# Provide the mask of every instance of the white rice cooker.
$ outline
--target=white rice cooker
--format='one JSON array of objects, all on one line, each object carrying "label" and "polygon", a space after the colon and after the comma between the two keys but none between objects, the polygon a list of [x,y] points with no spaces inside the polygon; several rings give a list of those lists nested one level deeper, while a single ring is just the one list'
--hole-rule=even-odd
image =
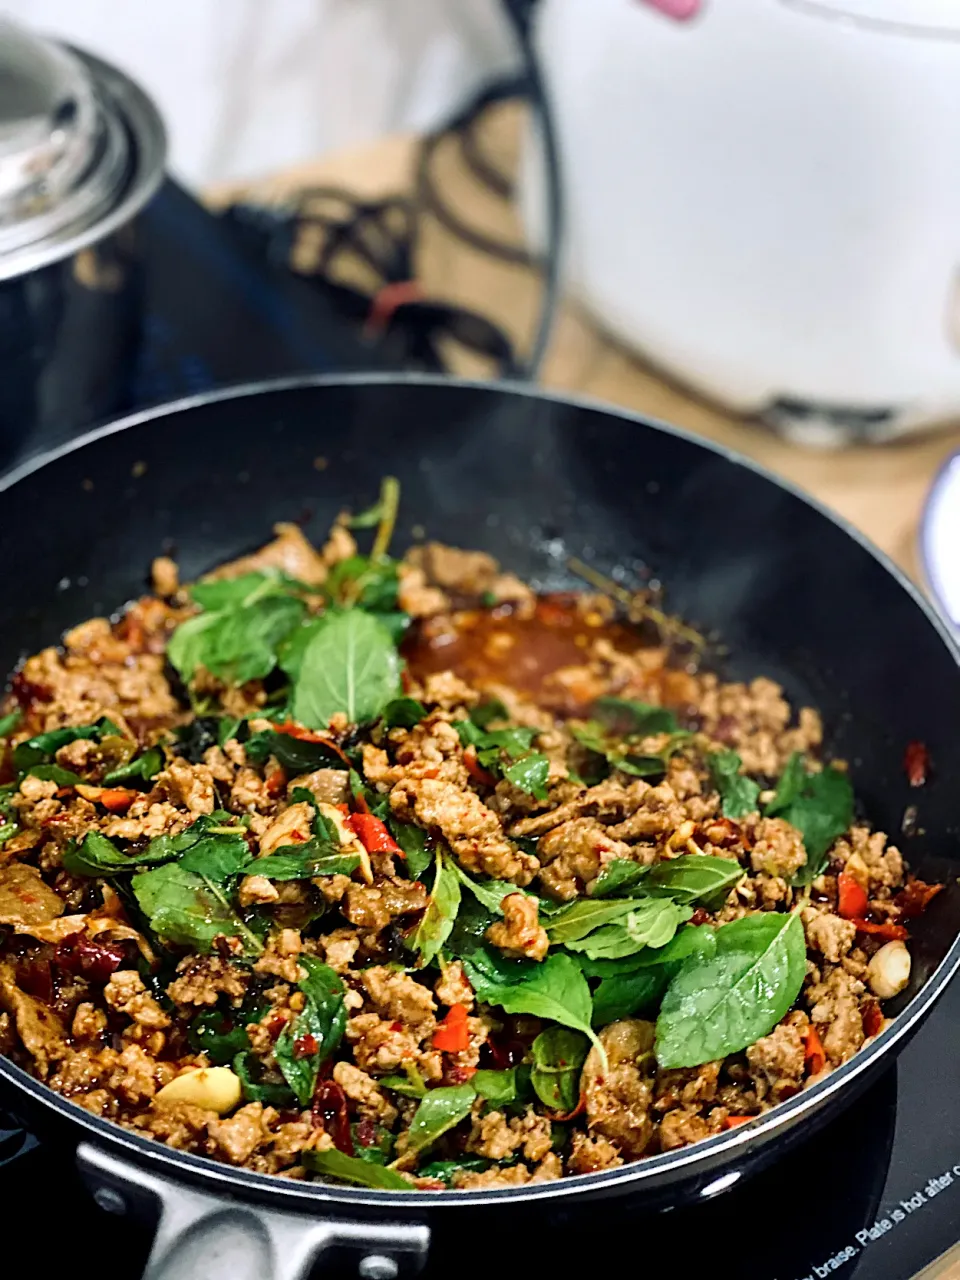
[{"label": "white rice cooker", "polygon": [[[608,330],[686,385],[736,411],[756,414],[793,437],[813,444],[884,439],[960,417],[960,0],[542,0],[536,38],[557,123],[566,195],[567,278],[572,291]],[[531,240],[539,244],[543,184],[536,147],[527,148],[522,202]]]}]

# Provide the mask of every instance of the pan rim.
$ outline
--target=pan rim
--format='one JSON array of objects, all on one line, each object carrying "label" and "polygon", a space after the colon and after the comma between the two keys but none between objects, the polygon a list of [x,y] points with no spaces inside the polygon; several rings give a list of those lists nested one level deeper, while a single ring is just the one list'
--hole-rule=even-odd
[{"label": "pan rim", "polygon": [[[883,1056],[912,1034],[960,967],[960,935],[917,994],[875,1041],[820,1081],[750,1123],[673,1152],[662,1153],[606,1171],[562,1177],[550,1183],[474,1191],[429,1191],[391,1192],[296,1181],[228,1166],[192,1153],[179,1152],[97,1116],[51,1090],[8,1059],[0,1057],[0,1076],[40,1105],[80,1127],[88,1140],[102,1144],[163,1175],[184,1178],[222,1193],[243,1191],[296,1213],[323,1204],[349,1211],[351,1207],[396,1212],[504,1204],[599,1193],[632,1185],[639,1192],[645,1183],[664,1186],[697,1173],[735,1165],[737,1154],[757,1149],[820,1109],[843,1088],[874,1070]],[[414,372],[394,373],[380,371],[292,376],[240,384],[153,406],[103,425],[57,447],[30,457],[0,479],[0,494],[56,462],[113,435],[209,404],[314,388],[405,385],[476,391],[559,404],[619,419],[671,435],[747,469],[812,508],[869,554],[911,598],[960,669],[960,645],[940,614],[898,565],[850,522],[795,485],[740,452],[688,430],[589,396],[571,395],[511,382],[490,382]]]}]

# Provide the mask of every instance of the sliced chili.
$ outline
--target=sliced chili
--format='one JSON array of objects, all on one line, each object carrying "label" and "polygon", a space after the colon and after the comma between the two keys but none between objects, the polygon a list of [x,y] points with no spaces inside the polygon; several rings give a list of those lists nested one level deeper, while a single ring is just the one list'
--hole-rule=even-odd
[{"label": "sliced chili", "polygon": [[877,1000],[870,999],[864,1003],[861,1009],[861,1016],[864,1035],[868,1039],[878,1034],[883,1026],[884,1016]]},{"label": "sliced chili", "polygon": [[433,1047],[442,1051],[453,1053],[461,1052],[469,1048],[469,1032],[467,1008],[458,1004],[451,1007],[433,1035]]},{"label": "sliced chili", "polygon": [[346,822],[368,853],[387,853],[403,857],[403,851],[390,834],[384,822],[370,813],[355,813],[347,817]]},{"label": "sliced chili", "polygon": [[863,917],[869,908],[869,900],[866,892],[855,878],[845,872],[840,872],[837,877],[838,893],[838,914],[848,920]]},{"label": "sliced chili", "polygon": [[816,1027],[811,1023],[801,1037],[803,1041],[805,1062],[808,1068],[808,1074],[815,1075],[822,1071],[826,1064],[826,1055]]},{"label": "sliced chili", "polygon": [[285,771],[282,767],[277,767],[266,776],[265,783],[265,787],[268,795],[274,798],[282,794],[286,787],[287,783],[287,779]]},{"label": "sliced chili", "polygon": [[934,897],[944,888],[944,884],[938,883],[931,884],[910,876],[903,889],[894,897],[894,904],[899,907],[904,917],[913,918],[921,915]]},{"label": "sliced chili", "polygon": [[891,940],[904,940],[910,936],[907,929],[890,921],[880,922],[869,921],[861,918],[854,918],[852,921],[859,932],[876,935]]},{"label": "sliced chili", "polygon": [[312,1106],[313,1115],[321,1120],[325,1130],[331,1137],[337,1149],[348,1155],[353,1156],[355,1152],[350,1126],[346,1097],[341,1087],[331,1079],[320,1079],[317,1085]]},{"label": "sliced chili", "polygon": [[931,766],[931,760],[929,750],[923,742],[913,741],[906,746],[903,763],[906,775],[911,787],[917,788],[925,785],[929,777]]},{"label": "sliced chili", "polygon": [[748,1122],[757,1117],[751,1116],[741,1116],[727,1116],[724,1122],[724,1128],[728,1130],[732,1129],[740,1125]]},{"label": "sliced chili", "polygon": [[463,763],[469,775],[475,782],[487,787],[495,787],[496,779],[479,764],[475,748],[469,747],[463,751]]}]

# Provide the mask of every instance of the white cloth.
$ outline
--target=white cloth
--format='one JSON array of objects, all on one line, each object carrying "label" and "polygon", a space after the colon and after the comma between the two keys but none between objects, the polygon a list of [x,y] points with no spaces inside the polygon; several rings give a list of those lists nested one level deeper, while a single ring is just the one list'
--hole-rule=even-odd
[{"label": "white cloth", "polygon": [[518,58],[498,0],[160,0],[0,0],[0,10],[38,31],[70,41],[122,67],[155,98],[170,132],[172,169],[190,184],[251,178],[294,162],[363,142],[388,131],[430,127],[463,102],[484,80],[515,67]]}]

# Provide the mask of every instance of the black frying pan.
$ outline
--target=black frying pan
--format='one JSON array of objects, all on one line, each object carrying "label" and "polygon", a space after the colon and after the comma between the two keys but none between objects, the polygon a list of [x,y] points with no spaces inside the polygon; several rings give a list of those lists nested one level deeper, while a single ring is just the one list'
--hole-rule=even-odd
[{"label": "black frying pan", "polygon": [[[906,805],[918,803],[921,834],[901,842],[917,873],[950,882],[915,929],[913,977],[892,1027],[841,1069],[756,1121],[705,1142],[603,1173],[501,1191],[389,1193],[302,1183],[245,1172],[171,1150],[89,1115],[0,1058],[3,1101],[36,1130],[71,1142],[101,1204],[161,1212],[149,1277],[296,1280],[321,1256],[340,1259],[368,1280],[390,1280],[423,1264],[433,1231],[460,1239],[466,1262],[498,1241],[532,1232],[541,1216],[628,1194],[647,1207],[707,1194],[772,1160],[851,1100],[907,1042],[960,962],[954,781],[960,774],[960,675],[957,649],[936,616],[902,575],[850,529],[741,457],[635,416],[535,393],[418,377],[353,377],[279,383],[194,399],[138,415],[27,465],[0,484],[0,666],[6,669],[88,616],[111,611],[143,590],[147,565],[163,549],[176,555],[187,580],[263,542],[275,520],[300,519],[319,538],[342,507],[367,505],[385,472],[399,476],[403,490],[400,544],[420,525],[433,538],[494,553],[510,569],[544,587],[571,585],[564,563],[572,553],[604,569],[645,567],[667,585],[669,608],[721,636],[730,649],[728,675],[769,675],[824,713],[830,752],[849,760],[858,797],[875,825],[896,834]],[[923,791],[911,791],[901,769],[904,745],[915,738],[928,744],[937,774]],[[816,1203],[814,1190],[804,1206],[784,1207],[786,1232]]]}]

